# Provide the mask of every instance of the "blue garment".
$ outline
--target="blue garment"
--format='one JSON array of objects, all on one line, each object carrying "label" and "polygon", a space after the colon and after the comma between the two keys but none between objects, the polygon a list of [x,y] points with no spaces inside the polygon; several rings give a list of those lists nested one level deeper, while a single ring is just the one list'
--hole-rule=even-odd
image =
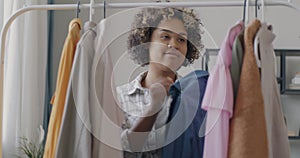
[{"label": "blue garment", "polygon": [[171,104],[167,127],[166,138],[166,143],[171,143],[164,147],[163,148],[163,158],[201,158],[203,155],[204,139],[204,135],[199,134],[199,130],[201,131],[205,131],[205,121],[206,111],[202,110],[201,105],[205,90],[208,77],[208,72],[200,70],[195,71],[190,73],[173,84],[170,89],[170,94],[173,100]]}]

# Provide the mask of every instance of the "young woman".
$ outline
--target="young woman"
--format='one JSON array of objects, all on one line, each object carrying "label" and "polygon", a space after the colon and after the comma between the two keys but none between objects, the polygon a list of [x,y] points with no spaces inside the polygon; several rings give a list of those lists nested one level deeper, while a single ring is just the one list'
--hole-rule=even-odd
[{"label": "young woman", "polygon": [[124,151],[124,157],[161,157],[161,148],[164,144],[164,137],[165,130],[164,126],[168,117],[171,99],[169,96],[169,88],[179,77],[176,72],[180,67],[193,63],[194,60],[199,58],[200,52],[204,47],[201,40],[201,23],[193,10],[184,8],[180,9],[170,8],[143,8],[135,17],[132,30],[129,35],[128,46],[131,58],[138,64],[142,66],[148,65],[148,70],[142,73],[134,80],[127,84],[117,87],[118,96],[121,106],[125,113],[125,119],[122,128],[122,144]]}]

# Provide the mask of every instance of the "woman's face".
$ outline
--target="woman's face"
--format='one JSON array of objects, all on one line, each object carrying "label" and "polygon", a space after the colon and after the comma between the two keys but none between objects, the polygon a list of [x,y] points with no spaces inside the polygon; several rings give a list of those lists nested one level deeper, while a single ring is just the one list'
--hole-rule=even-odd
[{"label": "woman's face", "polygon": [[185,59],[187,52],[187,32],[182,21],[178,19],[174,18],[170,19],[162,20],[157,27],[158,28],[153,31],[151,38],[151,42],[149,46],[149,50],[150,64],[159,64],[164,66],[172,70],[172,71],[176,71],[183,63]]}]

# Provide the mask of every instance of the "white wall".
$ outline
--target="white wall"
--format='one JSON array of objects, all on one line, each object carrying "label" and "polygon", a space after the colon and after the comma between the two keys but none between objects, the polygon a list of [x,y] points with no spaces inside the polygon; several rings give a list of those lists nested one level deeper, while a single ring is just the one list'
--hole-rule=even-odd
[{"label": "white wall", "polygon": [[[265,7],[265,18],[268,23],[272,24],[276,35],[276,38],[274,42],[274,47],[278,49],[280,48],[285,49],[300,49],[300,12],[297,12],[289,8],[283,7]],[[242,19],[242,15],[243,9],[240,7],[223,7],[218,8],[195,8],[198,12],[208,32],[211,34],[212,38],[209,38],[207,32],[204,36],[204,43],[207,48],[218,48],[226,34],[228,28],[237,22],[237,21]],[[126,49],[126,35],[121,35],[110,47],[114,49],[112,56],[117,68],[116,70],[116,74],[120,74],[116,81],[118,85],[126,82],[136,74],[143,70],[132,63],[127,57],[123,57],[122,54]],[[75,17],[75,11],[55,11],[54,18],[54,52],[51,53],[58,59],[53,61],[53,66],[58,68],[58,65],[60,54],[67,31],[69,22]],[[300,127],[300,117],[299,113],[300,109],[300,99],[299,95],[283,95],[282,98],[283,110],[286,116],[289,130],[293,131],[297,133]],[[300,71],[300,58],[292,59],[290,57],[287,63],[288,65],[287,76],[289,81],[295,73]],[[298,158],[300,155],[300,140],[290,141],[291,147],[292,158]],[[95,21],[100,21],[103,16],[103,9],[96,9]],[[83,23],[88,20],[88,10],[85,10],[80,13]],[[120,11],[119,9],[107,9],[107,16],[109,16]],[[75,3],[75,0],[59,0],[59,3]],[[132,0],[131,2],[150,2],[153,0]],[[253,7],[250,11],[250,16],[252,20],[254,16]],[[201,64],[200,61],[195,64],[195,68],[201,68]],[[300,0],[291,1],[300,7]],[[106,2],[123,2],[123,0],[109,0]],[[123,19],[124,22],[132,20],[132,16],[127,19]],[[88,3],[90,0],[81,0],[81,3]],[[56,80],[56,75],[54,75],[52,80]],[[185,1],[183,0],[171,0],[174,1]],[[101,2],[103,1],[97,0],[95,2]],[[121,20],[119,24],[123,24]]]}]

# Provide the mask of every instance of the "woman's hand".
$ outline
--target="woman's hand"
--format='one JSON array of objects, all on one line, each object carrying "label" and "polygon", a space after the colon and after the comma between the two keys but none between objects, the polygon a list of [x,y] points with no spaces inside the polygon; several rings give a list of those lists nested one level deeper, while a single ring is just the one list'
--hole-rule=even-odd
[{"label": "woman's hand", "polygon": [[149,89],[151,98],[150,108],[148,112],[148,116],[152,114],[158,113],[162,108],[166,100],[170,86],[174,83],[173,82],[172,78],[166,77],[168,78],[164,78],[155,83],[151,85]]},{"label": "woman's hand", "polygon": [[[149,89],[151,100],[149,107],[145,112],[133,125],[129,130],[127,134],[129,141],[131,145],[131,149],[134,149],[134,151],[140,151],[140,150],[148,136],[149,132],[153,127],[153,125],[155,121],[159,111],[164,107],[162,106],[166,104],[165,103],[168,93],[170,87],[173,83],[173,80],[170,78],[164,78],[159,80],[150,86]],[[137,133],[135,132],[145,132],[143,133]]]}]

